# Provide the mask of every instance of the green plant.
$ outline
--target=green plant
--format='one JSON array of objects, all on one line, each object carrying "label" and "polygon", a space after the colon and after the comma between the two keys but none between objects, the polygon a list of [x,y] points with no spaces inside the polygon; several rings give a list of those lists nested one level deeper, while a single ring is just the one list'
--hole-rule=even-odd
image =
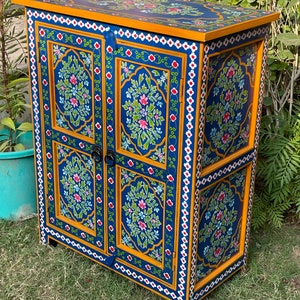
[{"label": "green plant", "polygon": [[[28,122],[22,122],[22,117],[26,109],[29,105],[26,102],[25,97],[28,85],[28,77],[21,67],[24,63],[26,59],[26,50],[25,52],[26,36],[23,29],[19,33],[14,24],[15,19],[24,12],[15,6],[8,0],[0,0],[0,86],[0,152],[15,151],[24,150],[24,146],[19,141],[19,137],[26,132],[32,130],[32,124]],[[18,55],[15,53],[21,53]]]},{"label": "green plant", "polygon": [[262,227],[267,221],[276,227],[281,227],[287,213],[294,212],[300,218],[300,115],[299,111],[300,89],[300,76],[299,53],[300,39],[299,35],[300,11],[300,0],[280,0],[272,2],[273,8],[279,10],[281,14],[280,20],[272,25],[272,36],[269,50],[268,63],[268,72],[266,78],[266,92],[264,102],[264,115],[262,119],[262,125],[258,161],[253,220],[254,228]]},{"label": "green plant", "polygon": [[254,203],[254,211],[252,223],[254,228],[258,228],[268,222],[280,228],[284,220],[285,214],[293,209],[300,216],[300,114],[290,116],[287,110],[280,115],[267,115],[263,117],[261,133],[261,140],[259,148],[259,157],[257,169],[256,187],[255,194],[256,200]]}]

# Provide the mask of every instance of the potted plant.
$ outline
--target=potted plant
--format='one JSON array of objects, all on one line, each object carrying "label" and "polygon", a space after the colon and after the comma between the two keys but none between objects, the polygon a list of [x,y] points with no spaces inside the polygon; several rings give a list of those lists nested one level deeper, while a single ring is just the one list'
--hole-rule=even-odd
[{"label": "potted plant", "polygon": [[24,26],[17,28],[15,23],[17,18],[24,13],[19,7],[11,4],[10,0],[0,0],[0,109],[0,218],[13,219],[18,219],[30,215],[36,211],[35,199],[36,199],[34,175],[33,151],[32,142],[32,124],[24,119],[24,114],[30,105],[26,103],[26,94],[28,94],[28,79],[26,61],[26,36],[24,33]]}]

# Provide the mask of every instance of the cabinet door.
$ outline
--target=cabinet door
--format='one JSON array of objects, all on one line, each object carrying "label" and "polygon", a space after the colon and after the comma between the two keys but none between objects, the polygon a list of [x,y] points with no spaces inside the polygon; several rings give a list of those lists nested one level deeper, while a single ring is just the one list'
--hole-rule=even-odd
[{"label": "cabinet door", "polygon": [[102,111],[101,107],[102,89],[102,50],[103,40],[102,36],[90,36],[86,33],[42,23],[38,23],[38,40],[39,46],[40,72],[42,87],[41,103],[43,118],[43,127],[46,137],[43,142],[45,151],[44,160],[46,167],[46,188],[47,226],[71,238],[97,250],[105,250],[104,237],[103,188],[103,171],[102,164],[96,164],[94,160],[101,161],[102,136]]},{"label": "cabinet door", "polygon": [[168,283],[174,283],[173,271],[176,267],[175,263],[177,238],[176,231],[176,206],[179,195],[179,187],[180,167],[179,161],[181,138],[181,96],[185,58],[183,54],[138,44],[118,40],[113,60],[106,59],[112,63],[107,63],[107,75],[111,74],[114,69],[114,77],[107,76],[106,123],[106,149],[107,181],[109,241],[109,253],[114,256],[116,261],[144,272]]}]

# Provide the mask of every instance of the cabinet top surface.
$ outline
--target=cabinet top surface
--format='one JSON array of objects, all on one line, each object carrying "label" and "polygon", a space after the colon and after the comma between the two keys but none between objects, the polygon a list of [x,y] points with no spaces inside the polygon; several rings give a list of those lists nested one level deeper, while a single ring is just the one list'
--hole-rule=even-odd
[{"label": "cabinet top surface", "polygon": [[208,40],[243,30],[272,22],[278,18],[278,13],[275,13],[252,9],[241,8],[236,6],[228,6],[196,0],[185,0],[181,1],[167,0],[108,0],[102,1],[88,0],[14,0],[12,2],[29,7],[60,13],[96,20],[118,25],[132,27],[138,29],[147,30],[158,33],[174,35],[180,37],[192,38],[196,40],[203,41]]}]

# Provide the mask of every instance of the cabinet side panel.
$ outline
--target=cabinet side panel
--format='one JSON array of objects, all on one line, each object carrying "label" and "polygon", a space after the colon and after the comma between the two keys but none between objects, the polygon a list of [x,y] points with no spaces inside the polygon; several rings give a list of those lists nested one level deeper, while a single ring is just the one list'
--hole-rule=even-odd
[{"label": "cabinet side panel", "polygon": [[201,105],[199,128],[196,201],[194,207],[195,225],[198,229],[198,235],[194,242],[195,254],[198,260],[194,260],[191,290],[195,300],[203,297],[236,271],[245,266],[248,246],[255,171],[261,110],[263,97],[263,88],[266,60],[269,26],[260,27],[208,43],[204,48],[205,54],[202,81],[209,85],[202,84]]}]

